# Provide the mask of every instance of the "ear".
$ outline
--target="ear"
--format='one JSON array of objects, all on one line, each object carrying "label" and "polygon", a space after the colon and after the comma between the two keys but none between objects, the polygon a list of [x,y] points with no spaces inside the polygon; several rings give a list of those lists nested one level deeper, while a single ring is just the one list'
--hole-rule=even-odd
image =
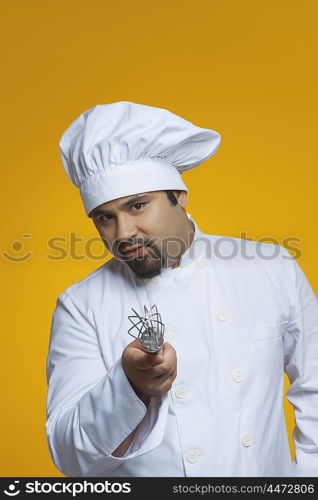
[{"label": "ear", "polygon": [[173,191],[178,201],[178,203],[182,209],[185,209],[186,205],[187,205],[188,201],[187,191],[176,190],[178,191]]}]

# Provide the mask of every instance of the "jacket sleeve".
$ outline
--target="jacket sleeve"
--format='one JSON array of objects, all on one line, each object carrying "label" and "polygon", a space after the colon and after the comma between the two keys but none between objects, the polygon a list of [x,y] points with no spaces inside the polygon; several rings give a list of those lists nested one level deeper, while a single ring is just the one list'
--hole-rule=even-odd
[{"label": "jacket sleeve", "polygon": [[[47,381],[48,385],[46,433],[51,457],[58,469],[67,476],[81,477],[108,476],[125,461],[148,452],[160,444],[163,438],[168,406],[167,394],[160,398],[152,398],[148,409],[134,392],[126,376],[119,358],[107,372],[101,352],[94,323],[89,317],[73,300],[70,296],[65,293],[58,297],[52,319],[50,340],[46,366]],[[135,428],[138,428],[133,441],[123,457],[115,457],[111,454],[119,445]]]},{"label": "jacket sleeve", "polygon": [[291,313],[290,320],[284,336],[284,366],[290,382],[290,386],[286,394],[287,399],[294,406],[295,422],[295,427],[293,431],[293,437],[295,448],[295,459],[293,463],[293,475],[297,477],[301,476],[318,477],[318,301],[303,271],[295,259],[282,246],[291,275],[290,286]]}]

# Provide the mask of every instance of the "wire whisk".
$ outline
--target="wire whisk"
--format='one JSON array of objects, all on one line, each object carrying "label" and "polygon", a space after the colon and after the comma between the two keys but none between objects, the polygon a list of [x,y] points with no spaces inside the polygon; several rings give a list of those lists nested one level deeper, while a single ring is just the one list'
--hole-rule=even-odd
[{"label": "wire whisk", "polygon": [[[144,315],[139,315],[132,307],[131,309],[136,314],[128,316],[128,318],[133,325],[128,331],[129,334],[140,342],[146,352],[154,354],[160,350],[164,342],[164,334],[165,326],[156,305],[153,305],[149,311],[145,305],[144,308]],[[134,330],[139,331],[137,336],[130,332]]]}]

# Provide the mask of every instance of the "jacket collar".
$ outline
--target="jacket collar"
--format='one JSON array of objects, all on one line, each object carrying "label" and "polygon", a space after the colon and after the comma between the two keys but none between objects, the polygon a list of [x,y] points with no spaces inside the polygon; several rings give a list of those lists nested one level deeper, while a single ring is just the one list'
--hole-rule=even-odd
[{"label": "jacket collar", "polygon": [[180,262],[178,267],[174,268],[170,267],[162,268],[160,276],[168,275],[172,273],[179,274],[182,268],[186,268],[185,267],[195,263],[202,255],[206,244],[205,239],[205,235],[199,228],[197,224],[191,216],[191,215],[187,213],[188,218],[192,225],[194,229],[194,236],[192,241],[190,245],[187,249],[181,256]]},{"label": "jacket collar", "polygon": [[179,267],[183,267],[189,264],[194,262],[195,260],[201,256],[204,246],[204,233],[202,233],[197,224],[191,216],[191,215],[187,213],[188,218],[192,225],[194,229],[194,236],[190,246],[188,248],[181,256],[181,261],[180,259]]}]

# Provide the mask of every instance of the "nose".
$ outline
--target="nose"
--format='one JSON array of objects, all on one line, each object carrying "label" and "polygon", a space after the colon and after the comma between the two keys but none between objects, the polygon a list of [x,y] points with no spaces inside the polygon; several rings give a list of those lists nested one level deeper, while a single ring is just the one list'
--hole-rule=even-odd
[{"label": "nose", "polygon": [[118,245],[122,242],[127,242],[128,240],[131,244],[137,237],[137,231],[135,223],[132,217],[124,213],[117,216],[117,223],[116,240]]}]

